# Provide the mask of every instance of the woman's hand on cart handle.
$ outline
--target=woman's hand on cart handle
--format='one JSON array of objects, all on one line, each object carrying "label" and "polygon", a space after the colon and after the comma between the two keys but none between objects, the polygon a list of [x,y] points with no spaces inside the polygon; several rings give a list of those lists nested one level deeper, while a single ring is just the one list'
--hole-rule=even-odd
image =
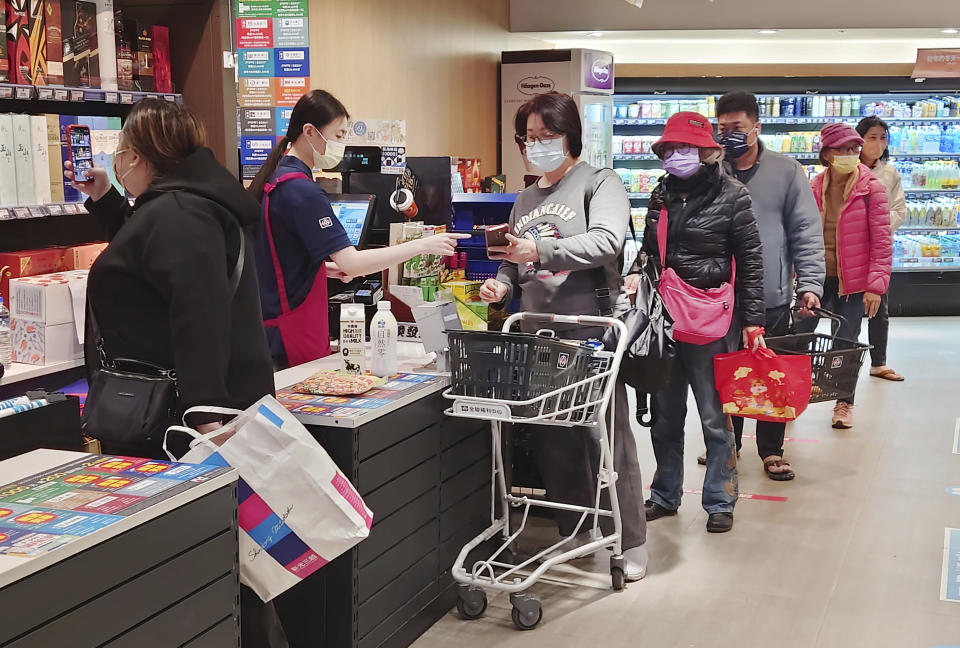
[{"label": "woman's hand on cart handle", "polygon": [[493,303],[498,303],[503,301],[508,291],[508,286],[502,282],[491,278],[485,281],[480,290],[480,297],[483,302],[488,304]]},{"label": "woman's hand on cart handle", "polygon": [[762,348],[765,349],[766,345],[763,336],[765,332],[764,327],[754,326],[749,326],[743,328],[743,344],[745,348],[755,352]]},{"label": "woman's hand on cart handle", "polygon": [[815,315],[815,311],[821,307],[821,304],[819,296],[812,292],[805,292],[800,296],[798,313],[803,317],[811,317]]}]

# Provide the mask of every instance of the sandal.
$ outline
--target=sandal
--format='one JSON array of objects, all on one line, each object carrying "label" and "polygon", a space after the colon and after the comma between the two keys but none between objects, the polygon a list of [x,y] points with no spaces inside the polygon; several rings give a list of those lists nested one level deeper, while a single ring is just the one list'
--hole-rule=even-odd
[{"label": "sandal", "polygon": [[[775,456],[767,458],[763,462],[764,472],[771,480],[778,481],[789,481],[794,479],[796,475],[790,467],[790,462],[780,457]],[[782,468],[787,468],[780,472],[772,472],[771,467]]]},{"label": "sandal", "polygon": [[890,381],[901,382],[905,380],[903,376],[899,374],[895,371],[889,368],[885,368],[881,371],[877,372],[871,371],[870,376],[879,378]]}]

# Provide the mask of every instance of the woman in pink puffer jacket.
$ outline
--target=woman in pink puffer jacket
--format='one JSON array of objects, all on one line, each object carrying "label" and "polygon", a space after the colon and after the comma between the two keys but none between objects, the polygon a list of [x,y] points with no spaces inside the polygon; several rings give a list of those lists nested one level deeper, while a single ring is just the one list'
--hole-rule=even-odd
[{"label": "woman in pink puffer jacket", "polygon": [[[883,185],[859,159],[862,138],[852,126],[837,123],[825,126],[821,132],[821,162],[828,167],[813,180],[812,186],[823,221],[825,252],[827,273],[822,302],[823,307],[842,316],[845,320],[836,337],[849,340],[859,340],[863,315],[874,317],[889,286],[892,260],[892,239],[887,194]],[[837,401],[833,417],[833,428],[844,429],[852,427],[853,397]],[[817,322],[816,318],[799,322],[798,329],[813,331]]]}]

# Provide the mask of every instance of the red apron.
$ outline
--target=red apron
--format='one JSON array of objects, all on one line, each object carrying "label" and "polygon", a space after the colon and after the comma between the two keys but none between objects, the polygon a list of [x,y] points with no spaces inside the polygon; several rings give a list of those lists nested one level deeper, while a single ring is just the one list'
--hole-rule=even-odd
[{"label": "red apron", "polygon": [[291,310],[281,266],[275,246],[270,221],[269,201],[271,193],[282,183],[297,178],[311,179],[305,173],[293,172],[281,176],[273,183],[266,184],[264,188],[264,204],[265,224],[281,306],[281,314],[275,318],[265,321],[264,326],[278,328],[289,365],[296,366],[330,355],[329,325],[328,318],[329,309],[325,263],[321,264],[313,284],[303,303]]}]

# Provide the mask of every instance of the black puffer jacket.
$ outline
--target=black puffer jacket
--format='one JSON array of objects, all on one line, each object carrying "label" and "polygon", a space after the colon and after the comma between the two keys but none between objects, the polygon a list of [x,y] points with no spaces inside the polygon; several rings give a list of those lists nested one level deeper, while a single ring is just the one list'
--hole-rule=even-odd
[{"label": "black puffer jacket", "polygon": [[765,322],[763,287],[763,261],[761,243],[748,190],[743,184],[724,172],[716,163],[704,165],[698,173],[686,180],[668,175],[654,191],[649,204],[643,247],[645,252],[659,263],[659,248],[657,244],[657,227],[661,208],[666,205],[669,215],[666,264],[691,286],[703,289],[713,288],[730,279],[732,257],[738,262],[735,289],[741,326],[763,326]]}]

